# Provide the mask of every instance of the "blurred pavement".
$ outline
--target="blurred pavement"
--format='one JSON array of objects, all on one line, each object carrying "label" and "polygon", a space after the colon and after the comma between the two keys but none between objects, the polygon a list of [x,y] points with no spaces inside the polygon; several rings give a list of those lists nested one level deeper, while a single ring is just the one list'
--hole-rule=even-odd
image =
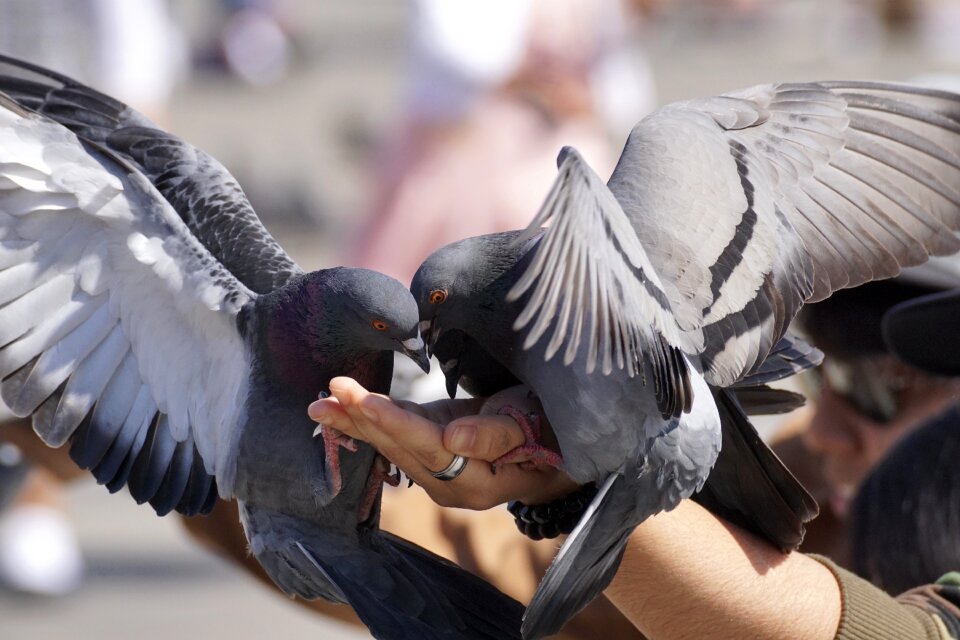
[{"label": "blurred pavement", "polygon": [[176,517],[157,518],[148,506],[136,506],[125,489],[114,496],[92,482],[78,482],[68,491],[69,517],[76,524],[87,566],[86,580],[76,593],[62,598],[28,598],[0,590],[0,640],[170,640],[178,637],[187,640],[316,638],[326,640],[362,640],[370,635],[338,622],[323,618],[289,602],[279,591],[273,591],[205,550],[189,539]]}]

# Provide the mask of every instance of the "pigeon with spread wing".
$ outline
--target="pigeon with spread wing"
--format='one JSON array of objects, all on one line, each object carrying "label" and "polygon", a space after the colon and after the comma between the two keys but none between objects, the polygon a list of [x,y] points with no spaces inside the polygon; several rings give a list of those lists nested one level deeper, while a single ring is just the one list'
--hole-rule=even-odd
[{"label": "pigeon with spread wing", "polygon": [[[598,493],[551,565],[524,617],[523,636],[533,639],[556,631],[611,581],[630,532],[640,521],[702,490],[701,499],[715,511],[745,524],[787,550],[800,544],[805,522],[816,514],[816,504],[754,433],[734,390],[753,386],[752,400],[764,405],[763,385],[814,363],[784,332],[802,304],[826,298],[834,290],[896,275],[902,268],[960,248],[955,232],[960,226],[960,95],[919,88],[866,81],[765,85],[722,96],[672,104],[650,115],[633,129],[611,179],[605,184],[572,148],[560,152],[558,176],[542,208],[527,231],[485,236],[448,245],[427,258],[411,285],[429,341],[446,350],[444,370],[483,379],[493,358],[535,391],[556,434],[562,459],[545,452],[538,459],[557,462],[576,482],[597,482]],[[485,366],[459,356],[458,343],[487,354]],[[460,331],[465,336],[444,342],[443,332]],[[528,441],[523,453],[537,453],[538,443]]]},{"label": "pigeon with spread wing", "polygon": [[399,281],[369,270],[338,268],[304,273],[264,229],[234,178],[214,159],[158,127],[123,104],[57,74],[4,57],[0,92],[0,373],[2,398],[18,416],[32,415],[35,430],[49,446],[69,445],[72,458],[113,491],[125,485],[138,502],[149,502],[157,512],[203,513],[220,497],[236,497],[251,550],[277,585],[290,595],[349,603],[378,638],[504,638],[518,635],[520,606],[482,581],[418,547],[379,530],[379,500],[390,466],[370,447],[328,430],[317,436],[305,409],[336,375],[351,375],[382,394],[389,391],[394,351],[405,353],[428,369],[415,301]]}]

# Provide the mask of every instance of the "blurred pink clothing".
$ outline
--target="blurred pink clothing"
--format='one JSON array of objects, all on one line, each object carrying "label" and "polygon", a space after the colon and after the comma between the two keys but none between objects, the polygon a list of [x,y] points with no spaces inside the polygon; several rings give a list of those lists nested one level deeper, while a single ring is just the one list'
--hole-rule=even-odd
[{"label": "blurred pink clothing", "polygon": [[411,132],[388,152],[381,176],[380,191],[371,220],[353,256],[357,265],[381,271],[408,283],[419,265],[432,251],[448,243],[471,236],[525,227],[537,212],[556,174],[555,158],[563,145],[573,145],[602,176],[612,170],[614,159],[602,125],[591,117],[568,118],[559,123],[533,102],[496,93],[478,102],[463,123],[416,139]]}]

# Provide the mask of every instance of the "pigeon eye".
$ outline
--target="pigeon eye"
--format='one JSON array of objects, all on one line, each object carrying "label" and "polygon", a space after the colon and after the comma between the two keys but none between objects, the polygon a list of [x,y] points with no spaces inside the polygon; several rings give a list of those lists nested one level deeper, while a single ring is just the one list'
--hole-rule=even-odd
[{"label": "pigeon eye", "polygon": [[429,298],[429,303],[437,305],[443,303],[447,297],[447,291],[442,289],[438,289],[431,292]]},{"label": "pigeon eye", "polygon": [[372,323],[373,328],[378,331],[385,331],[388,329],[388,325],[384,322],[380,320],[374,320]]}]

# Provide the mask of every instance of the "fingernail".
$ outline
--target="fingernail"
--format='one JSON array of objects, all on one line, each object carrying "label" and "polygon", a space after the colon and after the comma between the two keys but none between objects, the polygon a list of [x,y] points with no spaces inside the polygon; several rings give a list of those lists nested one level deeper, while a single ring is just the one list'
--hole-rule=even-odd
[{"label": "fingernail", "polygon": [[322,422],[327,419],[327,415],[323,409],[323,405],[319,402],[315,402],[310,404],[308,408],[308,414],[313,421]]},{"label": "fingernail", "polygon": [[471,452],[477,438],[477,426],[470,424],[465,424],[456,426],[451,438],[451,447],[456,452]]}]

